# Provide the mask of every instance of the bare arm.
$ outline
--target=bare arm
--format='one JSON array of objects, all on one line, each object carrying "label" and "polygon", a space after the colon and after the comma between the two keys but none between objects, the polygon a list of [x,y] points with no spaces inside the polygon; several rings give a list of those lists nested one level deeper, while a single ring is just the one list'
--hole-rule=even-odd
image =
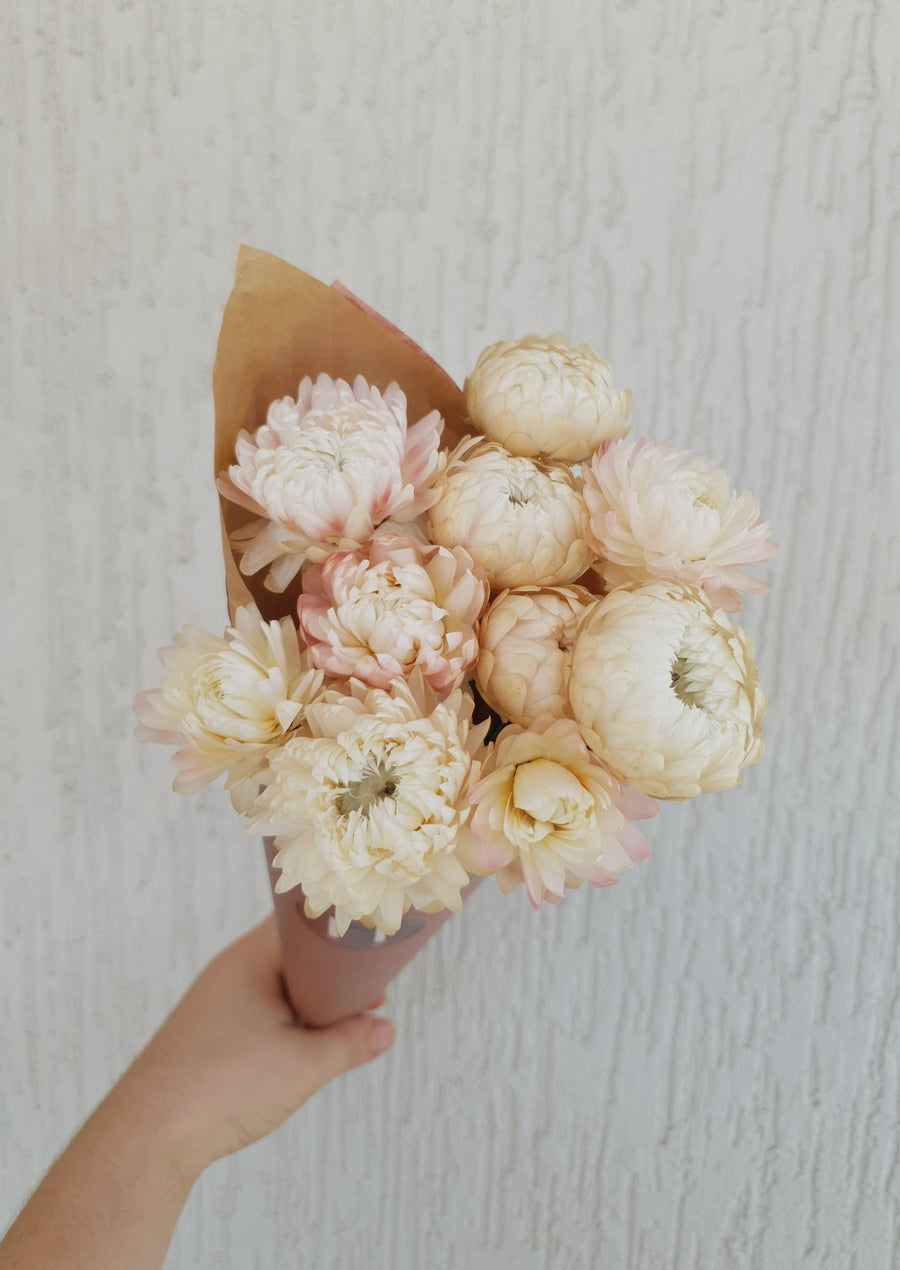
[{"label": "bare arm", "polygon": [[279,942],[272,917],[215,958],[51,1169],[0,1245],[0,1270],[123,1270],[157,1270],[162,1266],[177,1220],[197,1176],[213,1161],[272,1132],[328,1080],[375,1057],[390,1045],[394,1035],[390,1023],[365,1014],[313,1032],[297,1027],[281,990]]}]

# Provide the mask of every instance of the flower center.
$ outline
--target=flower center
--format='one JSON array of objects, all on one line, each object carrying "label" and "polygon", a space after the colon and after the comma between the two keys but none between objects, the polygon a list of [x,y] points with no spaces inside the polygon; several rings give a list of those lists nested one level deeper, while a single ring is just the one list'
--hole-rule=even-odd
[{"label": "flower center", "polygon": [[525,506],[539,498],[540,494],[540,485],[530,464],[520,461],[510,465],[510,469],[507,474],[507,496],[509,503],[515,506]]},{"label": "flower center", "polygon": [[716,501],[710,492],[704,491],[694,497],[693,502],[695,507],[703,507],[717,512],[719,509]]},{"label": "flower center", "polygon": [[345,465],[344,438],[341,431],[331,431],[321,426],[310,430],[310,434],[306,439],[305,448],[323,470],[342,472]]},{"label": "flower center", "polygon": [[206,658],[195,670],[192,684],[193,708],[209,719],[217,717],[221,720],[223,715],[232,715],[240,712],[233,683],[235,666],[220,656]]},{"label": "flower center", "polygon": [[670,685],[678,698],[686,705],[704,708],[701,686],[691,681],[691,665],[685,656],[676,656],[671,666],[670,675]]},{"label": "flower center", "polygon": [[392,797],[396,792],[398,783],[393,772],[389,771],[383,759],[379,759],[365,768],[360,779],[347,782],[346,788],[338,793],[336,804],[339,814],[346,816],[355,811],[368,815],[370,808],[385,797]]},{"label": "flower center", "polygon": [[684,706],[701,710],[710,720],[727,721],[734,708],[734,683],[725,666],[707,649],[697,644],[692,645],[689,639],[677,652],[670,665],[670,686],[675,695]]}]

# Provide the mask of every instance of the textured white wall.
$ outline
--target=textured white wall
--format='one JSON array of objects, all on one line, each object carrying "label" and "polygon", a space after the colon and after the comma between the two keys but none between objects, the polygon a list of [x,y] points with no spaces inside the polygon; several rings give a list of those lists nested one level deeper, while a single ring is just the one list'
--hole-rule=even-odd
[{"label": "textured white wall", "polygon": [[652,826],[654,857],[609,893],[578,893],[540,915],[486,886],[392,988],[398,1043],[388,1059],[329,1088],[277,1137],[213,1169],[194,1190],[171,1252],[172,1267],[613,1270],[815,1267],[885,1270],[900,1264],[898,865],[898,271],[900,14],[875,0],[642,0],[579,4],[557,0],[128,2],[9,0],[0,13],[2,218],[0,592],[4,596],[3,755],[0,1222],[10,1218],[49,1162],[208,956],[267,909],[262,853],[246,843],[218,791],[184,801],[169,793],[167,756],[131,739],[133,693],[156,682],[155,650],[185,621],[221,629],[224,613],[211,464],[210,362],[239,241],[270,249],[326,280],[335,276],[394,319],[461,379],[484,342],[555,328],[601,347],[635,393],[637,430],[708,453],[762,496],[782,552],[768,571],[773,595],[744,606],[771,699],[767,756],[738,792],[671,808]]}]

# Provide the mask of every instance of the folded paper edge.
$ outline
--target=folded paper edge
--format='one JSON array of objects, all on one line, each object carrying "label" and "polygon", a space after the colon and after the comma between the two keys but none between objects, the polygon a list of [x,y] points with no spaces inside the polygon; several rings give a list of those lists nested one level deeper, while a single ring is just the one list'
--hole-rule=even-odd
[{"label": "folded paper edge", "polygon": [[[347,344],[359,339],[368,364],[357,371],[373,382],[372,349],[380,347],[387,366],[383,379],[398,382],[408,397],[419,398],[409,420],[414,423],[427,397],[427,409],[438,409],[446,422],[445,440],[467,431],[462,391],[449,374],[414,340],[339,283],[331,287],[271,253],[241,243],[237,255],[233,287],[225,305],[212,374],[215,415],[214,477],[228,466],[240,427],[251,429],[265,422],[258,400],[255,411],[249,408],[250,399],[258,395],[262,372],[279,361],[284,362],[285,348],[273,342],[271,313],[283,304],[286,315],[285,331],[298,326],[298,315],[307,307],[321,318],[315,334],[307,327],[298,331],[297,376],[279,382],[276,391],[266,394],[271,402],[282,392],[294,392],[303,373],[335,373],[337,360],[343,364],[337,373],[354,378],[346,358]],[[219,495],[219,508],[229,614],[242,604],[256,602],[267,618],[272,616],[278,601],[264,587],[261,576],[247,581],[240,572],[228,535],[247,513],[234,512]],[[331,346],[318,357],[315,344]],[[335,358],[334,349],[343,346],[342,356]],[[258,322],[259,307],[261,303],[264,321]]]}]

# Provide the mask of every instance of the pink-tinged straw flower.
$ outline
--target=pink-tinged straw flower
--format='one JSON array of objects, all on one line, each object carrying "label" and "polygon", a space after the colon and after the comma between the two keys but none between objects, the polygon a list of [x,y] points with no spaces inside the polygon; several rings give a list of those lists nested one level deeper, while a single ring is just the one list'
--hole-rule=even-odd
[{"label": "pink-tinged straw flower", "polygon": [[467,410],[475,427],[516,455],[556,459],[570,464],[587,459],[606,440],[624,436],[631,407],[631,392],[615,390],[611,365],[588,345],[570,346],[564,336],[556,333],[545,339],[532,335],[517,341],[496,343],[483,350],[464,387]]},{"label": "pink-tinged straw flower", "polygon": [[566,465],[510,455],[500,444],[479,438],[467,438],[455,448],[439,485],[439,496],[428,513],[431,538],[445,547],[462,546],[487,573],[492,590],[530,585],[548,586],[575,581],[594,560],[594,553],[585,541],[588,513],[577,485]]},{"label": "pink-tinged straw flower", "polygon": [[769,522],[759,523],[760,506],[748,491],[739,495],[730,490],[727,475],[702,458],[683,463],[686,453],[642,440],[634,443],[614,442],[603,448],[583,470],[585,500],[590,512],[589,540],[603,561],[601,571],[608,589],[625,583],[656,579],[684,582],[705,589],[715,607],[736,612],[742,602],[740,592],[766,592],[768,585],[743,571],[742,566],[763,562],[776,554],[777,546],[768,538]]},{"label": "pink-tinged straw flower", "polygon": [[585,880],[596,886],[610,886],[633,861],[649,856],[648,844],[625,816],[640,819],[657,813],[653,800],[626,789],[590,755],[573,720],[561,719],[541,728],[526,731],[513,724],[502,731],[469,798],[474,807],[463,858],[471,872],[495,874],[501,891],[509,892],[524,882],[531,904],[536,908],[543,902],[557,903],[567,888],[578,888]]},{"label": "pink-tinged straw flower", "polygon": [[502,592],[492,603],[482,622],[479,635],[481,651],[476,670],[478,693],[506,720],[528,728],[541,720],[552,720],[570,714],[566,684],[576,626],[584,609],[595,597],[581,586],[547,588],[527,587]]},{"label": "pink-tinged straw flower", "polygon": [[135,732],[141,739],[179,747],[172,760],[178,770],[172,787],[179,793],[192,794],[224,773],[235,806],[241,811],[259,786],[254,781],[273,747],[279,746],[302,723],[305,710],[322,685],[322,672],[310,666],[308,655],[300,650],[296,631],[289,617],[266,623],[254,607],[238,608],[233,625],[221,638],[195,626],[186,626],[176,635],[174,646],[159,650],[165,672],[160,688],[138,694],[134,708],[140,722]]},{"label": "pink-tinged straw flower", "polygon": [[728,789],[742,781],[742,768],[759,760],[763,751],[759,728],[768,706],[759,684],[750,638],[720,610],[715,611],[704,591],[674,583],[624,585],[587,607],[576,632],[568,685],[572,712],[590,749],[627,784],[656,798],[683,799],[704,792]]},{"label": "pink-tinged straw flower", "polygon": [[457,857],[460,830],[470,816],[468,793],[479,773],[485,725],[471,727],[472,694],[459,688],[440,703],[417,672],[408,680],[393,680],[389,690],[369,687],[356,680],[328,690],[307,710],[305,730],[274,753],[250,822],[252,832],[276,835],[279,892],[302,886],[308,916],[319,916],[334,905],[335,922],[342,935],[352,920],[363,921],[393,935],[410,907],[431,912],[444,908],[458,911],[468,875]]},{"label": "pink-tinged straw flower", "polygon": [[429,547],[423,550],[401,535],[379,535],[363,551],[334,553],[322,564],[309,566],[303,577],[304,592],[298,599],[299,624],[316,665],[330,676],[354,677],[374,687],[386,688],[394,678],[409,676],[417,666],[428,684],[441,697],[458,685],[479,657],[477,623],[488,597],[488,587],[483,572],[462,548]]},{"label": "pink-tinged straw flower", "polygon": [[418,517],[438,496],[434,484],[444,461],[439,445],[443,422],[435,410],[408,428],[405,395],[394,382],[381,393],[359,375],[352,385],[323,374],[314,382],[306,377],[300,384],[296,402],[288,396],[271,404],[266,422],[252,435],[243,431],[236,442],[236,463],[217,481],[221,494],[260,517],[232,535],[232,542],[242,554],[241,571],[249,576],[270,565],[266,588],[282,592],[306,561],[321,561],[335,550],[355,550],[367,542],[383,522],[405,523]]}]

